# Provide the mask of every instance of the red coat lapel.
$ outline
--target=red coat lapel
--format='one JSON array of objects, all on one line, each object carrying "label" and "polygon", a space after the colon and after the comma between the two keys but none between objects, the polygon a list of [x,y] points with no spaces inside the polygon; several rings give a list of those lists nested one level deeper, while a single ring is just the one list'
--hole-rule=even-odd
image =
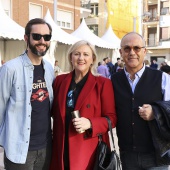
[{"label": "red coat lapel", "polygon": [[69,87],[72,79],[72,76],[73,72],[72,72],[68,74],[66,78],[65,76],[65,80],[64,78],[61,84],[61,87],[59,93],[59,99],[60,97],[59,103],[60,113],[64,114],[65,115],[66,102],[66,98]]}]

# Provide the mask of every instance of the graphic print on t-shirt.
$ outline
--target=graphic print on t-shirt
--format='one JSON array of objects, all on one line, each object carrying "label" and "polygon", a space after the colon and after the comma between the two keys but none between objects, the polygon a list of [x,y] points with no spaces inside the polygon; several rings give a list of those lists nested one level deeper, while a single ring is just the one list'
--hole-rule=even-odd
[{"label": "graphic print on t-shirt", "polygon": [[47,90],[46,83],[44,79],[45,78],[40,77],[36,77],[38,78],[34,80],[33,87],[32,87],[33,89],[31,99],[31,101],[36,101],[43,102],[47,97],[48,99],[49,94]]},{"label": "graphic print on t-shirt", "polygon": [[51,139],[52,135],[51,134],[51,126],[50,109],[49,92],[48,94],[47,84],[44,77],[45,71],[43,67],[43,66],[42,62],[40,65],[34,65],[33,76],[34,76],[33,81],[32,87],[31,104],[32,108],[31,117],[31,130],[30,135],[29,150],[32,151],[38,150],[44,148]]}]

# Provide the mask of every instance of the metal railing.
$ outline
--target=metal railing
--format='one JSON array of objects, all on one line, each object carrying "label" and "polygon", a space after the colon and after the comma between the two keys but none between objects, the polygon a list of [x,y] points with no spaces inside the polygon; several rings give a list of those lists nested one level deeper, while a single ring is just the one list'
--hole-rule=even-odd
[{"label": "metal railing", "polygon": [[153,47],[158,46],[159,43],[156,38],[148,38],[146,43],[147,47]]},{"label": "metal railing", "polygon": [[161,45],[163,44],[161,43],[166,43],[170,42],[170,38],[162,39],[157,40],[156,38],[148,38],[146,42],[146,46],[149,47],[155,47]]}]

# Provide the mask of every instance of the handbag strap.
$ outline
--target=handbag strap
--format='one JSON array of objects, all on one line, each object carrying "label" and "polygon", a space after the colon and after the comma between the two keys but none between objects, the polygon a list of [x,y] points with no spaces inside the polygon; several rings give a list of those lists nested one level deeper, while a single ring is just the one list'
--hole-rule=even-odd
[{"label": "handbag strap", "polygon": [[115,150],[114,138],[112,130],[112,126],[111,121],[108,116],[105,116],[106,120],[107,120],[110,133],[110,135],[111,137],[114,150]]}]

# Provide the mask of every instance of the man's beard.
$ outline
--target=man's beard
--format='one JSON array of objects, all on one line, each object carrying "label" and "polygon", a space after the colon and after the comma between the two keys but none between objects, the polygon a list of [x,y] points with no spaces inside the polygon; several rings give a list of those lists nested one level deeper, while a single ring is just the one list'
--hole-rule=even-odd
[{"label": "man's beard", "polygon": [[[32,53],[36,55],[42,57],[40,56],[44,56],[49,48],[50,47],[46,45],[41,43],[40,44],[32,45],[30,42],[30,40],[28,40],[28,44],[30,49]],[[46,48],[46,50],[41,52],[42,51],[39,51],[36,49],[37,48],[35,47],[40,45],[44,45]]]}]

